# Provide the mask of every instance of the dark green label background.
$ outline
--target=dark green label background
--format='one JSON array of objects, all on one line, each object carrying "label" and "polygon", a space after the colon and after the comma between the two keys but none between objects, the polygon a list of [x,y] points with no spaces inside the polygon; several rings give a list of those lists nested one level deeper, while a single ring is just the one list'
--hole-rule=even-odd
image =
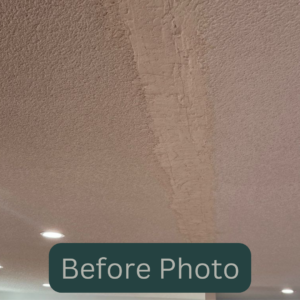
[{"label": "dark green label background", "polygon": [[[251,254],[249,248],[242,244],[146,244],[118,244],[114,243],[94,244],[57,244],[50,250],[49,259],[49,281],[52,288],[57,292],[70,293],[162,293],[227,293],[244,292],[251,284]],[[74,279],[63,279],[63,258],[75,259],[77,263],[78,277]],[[111,279],[107,274],[108,265],[114,263],[121,264],[123,271],[122,276],[118,279]],[[175,260],[175,270],[165,273],[165,278],[161,279],[161,258],[167,258]],[[227,279],[224,274],[224,266],[229,263],[235,263],[239,269],[239,275],[234,279]],[[207,279],[199,279],[195,273],[195,268],[199,263],[204,263],[210,266],[210,274]],[[81,266],[86,263],[94,265],[95,273],[85,273],[89,275],[94,274],[94,279],[84,279],[81,275]],[[139,263],[147,263],[150,267],[150,273],[140,273],[144,276],[150,274],[149,279],[141,279],[137,276],[136,268]],[[188,267],[182,267],[182,279],[179,279],[179,257],[183,258],[181,263],[189,263],[192,267],[192,279],[189,279]],[[106,266],[102,267],[102,279],[98,279],[98,259],[106,256]],[[222,279],[215,279],[214,274],[214,268],[211,264],[215,261],[222,264],[218,269],[218,276],[222,276]],[[126,280],[126,263],[135,263],[135,267],[130,267],[130,277]],[[228,276],[234,276],[234,267],[228,267]],[[205,267],[200,267],[199,272],[200,277],[205,275]],[[117,268],[112,267],[112,276],[117,276]],[[172,263],[165,263],[165,267],[170,267]]]}]

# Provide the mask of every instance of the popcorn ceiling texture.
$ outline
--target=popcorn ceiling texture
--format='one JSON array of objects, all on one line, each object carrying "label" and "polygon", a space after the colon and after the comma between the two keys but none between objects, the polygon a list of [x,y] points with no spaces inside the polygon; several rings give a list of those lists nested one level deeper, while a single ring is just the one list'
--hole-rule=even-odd
[{"label": "popcorn ceiling texture", "polygon": [[213,178],[213,172],[211,156],[211,129],[212,117],[211,108],[207,99],[205,85],[201,63],[202,52],[201,33],[201,13],[198,9],[198,1],[162,1],[146,2],[128,0],[121,2],[120,11],[128,27],[137,66],[143,86],[148,109],[153,121],[151,127],[159,142],[155,149],[155,154],[169,177],[172,188],[172,199],[171,208],[176,212],[180,229],[188,238],[192,242],[214,242],[214,205],[212,196]]},{"label": "popcorn ceiling texture", "polygon": [[[142,0],[60,0],[38,1],[1,0],[0,5],[0,231],[0,264],[6,267],[0,271],[0,296],[10,291],[37,291],[52,294],[40,286],[48,280],[48,253],[54,242],[42,239],[38,233],[45,230],[60,230],[66,235],[65,242],[244,242],[252,250],[253,268],[252,287],[244,294],[216,295],[220,298],[264,298],[281,299],[280,289],[288,286],[300,291],[299,238],[300,150],[300,84],[300,6],[298,0],[206,0],[192,1]],[[298,299],[300,294],[294,293],[289,299]]]},{"label": "popcorn ceiling texture", "polygon": [[217,242],[241,242],[248,245],[252,253],[252,284],[249,290],[242,294],[226,294],[217,296],[223,298],[282,299],[281,288],[290,287],[296,291],[294,295],[289,295],[289,299],[299,299],[300,283],[300,245],[299,241],[300,223],[299,197],[300,193],[300,87],[299,83],[300,73],[300,2],[292,0],[283,1],[279,0],[239,1],[206,1],[201,10],[208,22],[205,31],[205,39],[208,51],[205,50],[203,59],[208,67],[207,78],[207,87],[209,98],[214,102],[214,162],[216,186],[214,195],[216,212]]},{"label": "popcorn ceiling texture", "polygon": [[148,125],[149,119],[130,41],[118,12],[118,6],[112,1],[73,1],[19,1],[3,0],[1,4],[0,59],[0,86],[1,92],[0,115],[0,263],[5,267],[0,273],[0,290],[45,290],[41,285],[48,281],[48,253],[55,241],[44,240],[39,233],[45,230],[60,230],[66,235],[64,242],[182,242],[186,240],[176,227],[176,217],[169,207],[169,180],[152,152],[157,141]]}]

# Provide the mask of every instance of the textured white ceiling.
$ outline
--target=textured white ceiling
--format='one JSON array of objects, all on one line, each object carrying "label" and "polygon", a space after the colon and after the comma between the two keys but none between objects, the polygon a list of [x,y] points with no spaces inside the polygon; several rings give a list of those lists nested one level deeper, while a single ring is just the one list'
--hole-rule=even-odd
[{"label": "textured white ceiling", "polygon": [[[249,292],[239,295],[220,295],[218,297],[281,298],[280,289],[288,285],[300,291],[299,238],[299,223],[300,141],[300,86],[298,82],[300,66],[300,1],[289,0],[183,1],[85,0],[18,1],[2,0],[0,4],[1,18],[0,41],[0,264],[6,267],[0,271],[0,291],[46,292],[40,285],[47,281],[47,254],[54,243],[40,238],[40,231],[52,229],[60,230],[66,235],[65,242],[243,242],[250,247],[253,257],[253,280]],[[298,292],[288,299],[299,297]]]},{"label": "textured white ceiling", "polygon": [[[300,87],[299,83],[300,73],[300,1],[267,0],[263,1],[221,1],[212,5],[205,6],[206,13],[211,21],[207,29],[206,41],[210,48],[203,57],[209,69],[208,76],[208,88],[214,104],[215,121],[214,126],[214,163],[216,178],[215,203],[217,220],[218,242],[241,242],[248,245],[252,253],[253,266],[252,287],[242,296],[256,298],[264,297],[282,299],[281,288],[291,287],[297,292],[284,298],[300,299],[300,262],[299,258],[300,248],[300,204],[299,200],[300,188]],[[232,297],[232,295],[222,295],[222,297]]]},{"label": "textured white ceiling", "polygon": [[60,230],[66,235],[65,242],[185,242],[176,225],[176,217],[169,208],[168,179],[152,152],[156,142],[155,137],[149,128],[145,102],[137,71],[131,44],[118,14],[118,5],[110,5],[110,1],[1,1],[1,24],[0,43],[1,67],[0,80],[1,96],[0,123],[0,264],[5,267],[0,273],[0,290],[45,290],[41,285],[48,281],[48,252],[55,242],[43,239],[39,233],[45,230]]}]

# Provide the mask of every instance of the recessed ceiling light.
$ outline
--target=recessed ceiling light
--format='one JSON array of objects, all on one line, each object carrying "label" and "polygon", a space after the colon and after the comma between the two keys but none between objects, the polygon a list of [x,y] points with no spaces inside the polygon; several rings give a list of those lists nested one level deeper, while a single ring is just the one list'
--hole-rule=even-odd
[{"label": "recessed ceiling light", "polygon": [[3,266],[0,265],[0,269],[3,269]]},{"label": "recessed ceiling light", "polygon": [[50,287],[50,284],[49,283],[45,283],[44,285],[43,283],[43,287]]},{"label": "recessed ceiling light", "polygon": [[43,237],[56,239],[60,238],[63,238],[64,236],[63,234],[56,232],[42,232],[41,234]]},{"label": "recessed ceiling light", "polygon": [[292,294],[295,292],[291,289],[285,288],[287,289],[284,289],[283,288],[282,293],[287,294]]}]

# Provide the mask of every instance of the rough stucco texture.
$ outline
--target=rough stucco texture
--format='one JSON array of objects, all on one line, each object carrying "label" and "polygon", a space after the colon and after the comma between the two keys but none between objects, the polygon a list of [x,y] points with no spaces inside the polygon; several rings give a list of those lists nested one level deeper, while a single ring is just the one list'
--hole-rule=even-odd
[{"label": "rough stucco texture", "polygon": [[145,2],[128,0],[121,2],[120,11],[129,30],[130,39],[132,43],[138,70],[144,89],[146,103],[152,120],[152,129],[158,140],[158,144],[155,148],[155,152],[161,165],[169,176],[172,189],[172,201],[171,208],[176,212],[180,230],[193,242],[214,242],[214,208],[212,195],[213,179],[213,171],[211,157],[211,127],[212,119],[211,108],[207,100],[201,65],[202,49],[201,34],[198,30],[199,16],[198,5],[196,1],[163,1]]}]

